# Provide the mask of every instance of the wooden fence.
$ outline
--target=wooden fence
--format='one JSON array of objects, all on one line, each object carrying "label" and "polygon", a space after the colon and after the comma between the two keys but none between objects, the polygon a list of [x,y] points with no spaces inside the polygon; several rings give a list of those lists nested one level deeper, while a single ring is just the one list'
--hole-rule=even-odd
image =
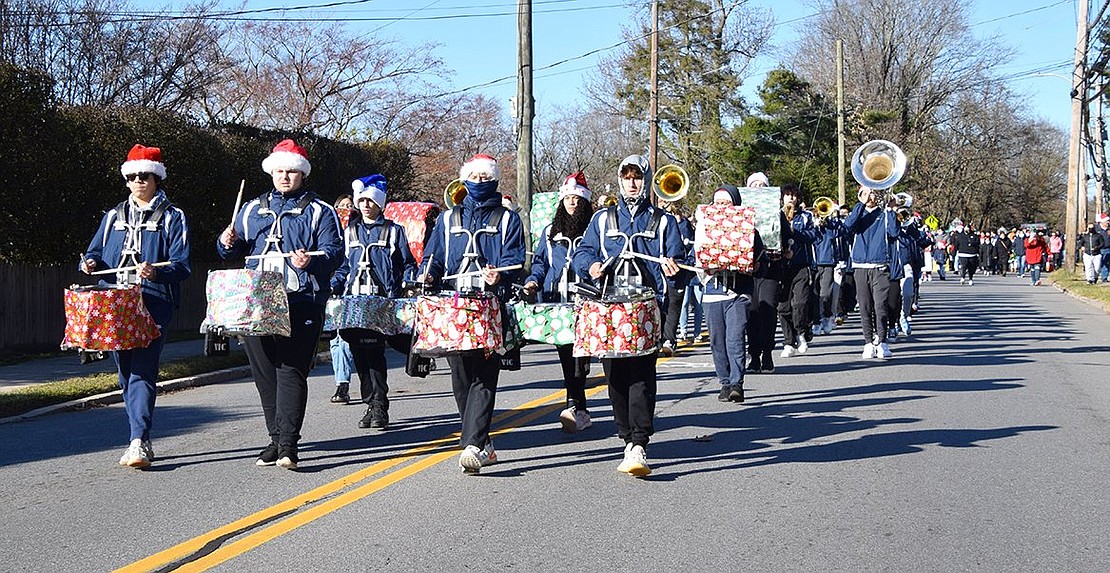
[{"label": "wooden fence", "polygon": [[[63,338],[65,326],[63,297],[65,287],[74,284],[94,284],[92,278],[78,271],[75,264],[65,266],[0,265],[0,354],[12,352],[56,350]],[[206,311],[205,280],[209,269],[207,265],[193,263],[192,276],[181,284],[181,304],[170,327],[172,331],[198,331]]]}]

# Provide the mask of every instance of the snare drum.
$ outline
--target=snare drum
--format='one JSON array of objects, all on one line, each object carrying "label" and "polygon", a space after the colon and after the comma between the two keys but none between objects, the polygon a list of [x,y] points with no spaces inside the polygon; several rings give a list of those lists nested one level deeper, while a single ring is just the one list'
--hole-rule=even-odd
[{"label": "snare drum", "polygon": [[142,301],[141,287],[115,285],[75,286],[66,289],[64,297],[66,322],[65,336],[60,346],[64,349],[76,348],[86,350],[113,351],[145,348],[160,335],[159,329]]},{"label": "snare drum", "polygon": [[503,349],[503,339],[501,302],[490,293],[478,293],[473,296],[464,296],[454,293],[447,295],[418,297],[416,304],[416,328],[413,352],[425,356],[441,356],[469,350],[486,350],[487,354]]},{"label": "snare drum", "polygon": [[522,302],[513,303],[517,323],[524,339],[530,341],[544,344],[561,345],[573,344],[575,339],[574,325],[575,326],[576,309],[574,303],[552,303],[526,304]]},{"label": "snare drum", "polygon": [[656,351],[660,342],[661,318],[657,301],[653,297],[645,300],[636,300],[624,302],[607,302],[592,300],[583,300],[577,314],[573,352],[574,357],[622,358],[648,355]]},{"label": "snare drum", "polygon": [[291,336],[288,298],[285,289],[284,278],[280,272],[248,269],[214,270],[208,274],[206,285],[207,309],[206,317],[199,328],[201,332],[215,332],[225,335],[238,335],[259,336],[270,335]]},{"label": "snare drum", "polygon": [[371,295],[349,295],[342,298],[341,310],[335,320],[336,329],[358,329],[369,330],[389,336],[410,332],[415,309],[414,299],[393,299]]}]

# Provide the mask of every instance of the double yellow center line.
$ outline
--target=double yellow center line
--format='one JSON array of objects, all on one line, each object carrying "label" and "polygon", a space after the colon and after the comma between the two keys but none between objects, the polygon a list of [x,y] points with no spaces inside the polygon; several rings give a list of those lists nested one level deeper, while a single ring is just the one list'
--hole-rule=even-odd
[{"label": "double yellow center line", "polygon": [[[428,442],[331,482],[186,541],[117,570],[123,572],[171,571],[180,572],[205,571],[293,530],[457,455],[458,433]],[[560,390],[494,416],[493,425],[508,421],[491,432],[491,436],[506,433],[564,407],[564,391]],[[417,461],[365,483],[360,483],[376,475],[401,465],[413,458]],[[588,389],[586,395],[594,395],[606,387],[602,384]]]}]

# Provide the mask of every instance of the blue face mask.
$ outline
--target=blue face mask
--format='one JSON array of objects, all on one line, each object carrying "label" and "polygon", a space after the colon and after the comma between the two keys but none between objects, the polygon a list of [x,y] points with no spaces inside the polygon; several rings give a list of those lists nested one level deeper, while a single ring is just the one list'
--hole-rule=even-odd
[{"label": "blue face mask", "polygon": [[500,196],[497,191],[499,181],[495,180],[482,182],[473,182],[468,180],[463,182],[467,190],[468,196],[478,203],[483,203],[495,197],[500,201]]}]

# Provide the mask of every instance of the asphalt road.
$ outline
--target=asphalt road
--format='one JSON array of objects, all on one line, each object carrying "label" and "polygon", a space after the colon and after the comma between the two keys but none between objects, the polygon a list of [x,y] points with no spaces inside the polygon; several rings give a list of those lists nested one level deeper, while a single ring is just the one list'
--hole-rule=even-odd
[{"label": "asphalt road", "polygon": [[383,433],[356,428],[362,407],[330,405],[331,370],[314,371],[299,471],[255,467],[253,459],[267,440],[253,384],[238,380],[159,397],[154,442],[158,460],[148,471],[134,471],[115,464],[127,440],[122,405],[56,414],[0,426],[0,488],[4,514],[0,529],[5,548],[0,571],[204,570],[383,571],[1103,571],[1110,563],[1110,394],[1107,314],[1048,287],[1032,288],[1018,278],[983,277],[971,288],[951,281],[927,283],[913,336],[894,345],[894,359],[863,361],[857,321],[817,340],[805,356],[779,360],[775,375],[750,375],[745,405],[721,404],[704,345],[661,361],[656,433],[648,450],[653,475],[640,481],[615,471],[621,452],[603,387],[588,402],[596,424],[578,435],[562,435],[555,420],[562,398],[556,355],[548,347],[528,347],[523,371],[501,373],[495,443],[502,461],[476,476],[462,476],[450,435],[459,428],[445,363],[426,380],[408,379],[398,367],[391,371],[393,429]]}]

